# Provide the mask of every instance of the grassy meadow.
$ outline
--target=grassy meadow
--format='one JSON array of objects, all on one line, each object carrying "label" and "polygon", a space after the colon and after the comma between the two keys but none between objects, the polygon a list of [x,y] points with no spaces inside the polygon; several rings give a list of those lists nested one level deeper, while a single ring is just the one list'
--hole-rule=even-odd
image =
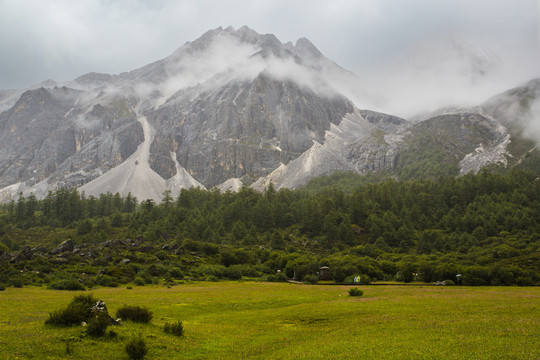
[{"label": "grassy meadow", "polygon": [[[8,288],[0,293],[0,359],[128,359],[123,346],[132,335],[142,334],[149,349],[146,359],[453,359],[540,359],[540,287],[444,287],[409,285],[383,286],[361,286],[363,297],[349,297],[346,286],[318,285],[314,286],[279,283],[233,282],[205,282],[178,285],[170,288],[158,285],[129,288],[99,288],[91,291],[94,296],[105,301],[112,316],[123,305],[145,305],[153,311],[154,317],[150,324],[139,324],[126,321],[123,326],[109,328],[117,333],[116,337],[95,338],[85,337],[83,327],[58,328],[44,324],[49,312],[66,306],[76,293],[35,288]],[[179,337],[163,332],[163,324],[179,320],[184,324],[184,336]],[[68,341],[71,354],[65,353]]]}]

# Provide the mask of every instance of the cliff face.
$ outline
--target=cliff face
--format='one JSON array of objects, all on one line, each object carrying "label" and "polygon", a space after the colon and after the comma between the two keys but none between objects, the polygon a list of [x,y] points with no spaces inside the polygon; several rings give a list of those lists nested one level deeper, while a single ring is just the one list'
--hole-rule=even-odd
[{"label": "cliff face", "polygon": [[64,176],[75,173],[94,170],[98,166],[105,171],[126,159],[134,150],[141,139],[142,132],[137,127],[134,117],[126,107],[122,109],[122,99],[107,100],[102,104],[81,104],[82,92],[64,87],[49,89],[42,88],[26,91],[12,108],[0,114],[0,188],[23,181],[30,187],[52,175],[61,186],[75,186],[87,181],[91,175],[82,177],[75,182]]},{"label": "cliff face", "polygon": [[257,78],[249,82],[234,82],[220,88],[202,92],[193,99],[183,96],[165,104],[158,109],[149,113],[148,117],[156,129],[156,137],[152,147],[151,165],[153,169],[166,179],[173,175],[175,171],[173,163],[168,155],[171,151],[175,152],[179,163],[197,179],[207,187],[216,186],[231,178],[243,178],[246,183],[253,179],[266,175],[280,165],[298,157],[312,145],[313,141],[323,142],[325,131],[329,129],[331,124],[339,124],[346,114],[353,111],[353,105],[343,97],[337,96],[331,98],[319,96],[309,89],[302,89],[292,81],[278,80],[261,73]]}]

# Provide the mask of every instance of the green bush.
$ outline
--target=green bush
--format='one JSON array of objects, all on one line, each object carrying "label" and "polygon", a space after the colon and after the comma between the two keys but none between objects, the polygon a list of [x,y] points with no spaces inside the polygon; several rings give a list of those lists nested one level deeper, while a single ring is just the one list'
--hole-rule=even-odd
[{"label": "green bush", "polygon": [[357,288],[352,288],[348,290],[349,295],[352,296],[361,296],[363,295],[363,291]]},{"label": "green bush", "polygon": [[11,287],[12,286],[16,288],[22,288],[23,284],[22,280],[18,278],[14,278],[10,280]]},{"label": "green bush", "polygon": [[182,279],[184,276],[182,270],[178,267],[173,267],[173,268],[169,270],[169,275],[174,278],[177,279]]},{"label": "green bush", "polygon": [[136,322],[149,323],[153,316],[153,313],[148,308],[143,306],[125,305],[118,310],[115,317],[125,320],[130,320]]},{"label": "green bush", "polygon": [[96,277],[95,282],[100,285],[108,287],[117,287],[118,285],[119,279],[108,275],[100,274],[100,275]]},{"label": "green bush", "polygon": [[127,343],[125,348],[128,355],[130,359],[135,360],[139,360],[144,358],[148,351],[148,349],[144,340],[141,335],[137,335],[139,336],[132,337]]},{"label": "green bush", "polygon": [[0,291],[4,291],[5,289],[5,285],[4,284],[0,284]]},{"label": "green bush", "polygon": [[2,242],[0,240],[0,255],[6,253],[8,253],[9,252],[9,248]]},{"label": "green bush", "polygon": [[520,276],[515,279],[515,283],[520,286],[532,286],[536,285],[534,281],[533,281],[531,277],[524,276]]},{"label": "green bush", "polygon": [[231,280],[239,280],[242,278],[242,274],[241,270],[237,267],[233,265],[225,269],[224,274],[224,276],[230,279]]},{"label": "green bush", "polygon": [[308,284],[317,284],[318,282],[318,277],[316,275],[308,274],[303,277],[303,281]]},{"label": "green bush", "polygon": [[69,326],[80,323],[83,321],[87,321],[91,316],[91,308],[98,301],[90,294],[81,294],[76,296],[75,296],[65,309],[57,310],[49,314],[49,318],[44,323],[57,326]]},{"label": "green bush", "polygon": [[141,277],[136,277],[133,282],[135,285],[140,286],[144,286],[146,284],[145,280]]},{"label": "green bush", "polygon": [[82,291],[86,290],[85,286],[79,282],[80,281],[73,279],[69,279],[71,280],[61,280],[51,283],[48,287],[49,289],[58,290]]},{"label": "green bush", "polygon": [[267,281],[272,282],[283,282],[287,281],[287,277],[285,273],[281,272],[279,273],[274,274],[276,275],[271,275],[267,277]]},{"label": "green bush", "polygon": [[174,334],[172,335],[181,336],[183,335],[183,325],[181,321],[178,321],[178,322],[171,324],[167,322],[165,323],[164,328],[164,332]]},{"label": "green bush", "polygon": [[90,336],[95,337],[101,337],[105,335],[108,326],[110,325],[111,321],[108,315],[104,312],[98,312],[95,317],[91,318],[87,325],[86,333]]}]

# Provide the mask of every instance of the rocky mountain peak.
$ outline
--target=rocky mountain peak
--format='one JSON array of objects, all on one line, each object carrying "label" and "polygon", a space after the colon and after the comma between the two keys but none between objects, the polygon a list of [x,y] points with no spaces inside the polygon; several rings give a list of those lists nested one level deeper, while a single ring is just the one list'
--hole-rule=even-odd
[{"label": "rocky mountain peak", "polygon": [[322,53],[313,45],[313,43],[306,38],[303,37],[298,39],[294,47],[296,54],[302,58],[319,59],[324,57]]},{"label": "rocky mountain peak", "polygon": [[[89,73],[67,83],[68,87],[48,86],[17,93],[0,91],[0,138],[0,200],[15,196],[20,191],[43,196],[51,189],[76,186],[93,195],[108,191],[133,194],[141,200],[148,198],[159,200],[165,188],[177,194],[181,188],[193,186],[227,188],[248,185],[262,189],[270,182],[278,187],[296,187],[306,183],[310,178],[338,170],[365,173],[382,171],[405,177],[436,170],[440,158],[451,165],[444,171],[470,171],[490,163],[506,164],[508,144],[517,142],[504,127],[538,108],[539,80],[501,95],[466,113],[446,111],[444,116],[426,118],[420,127],[396,116],[358,109],[347,95],[347,84],[358,80],[355,76],[327,58],[306,38],[284,44],[273,34],[260,34],[244,25],[240,29],[219,27],[184,45],[165,58],[135,70],[117,75]],[[531,128],[528,121],[522,127]]]}]

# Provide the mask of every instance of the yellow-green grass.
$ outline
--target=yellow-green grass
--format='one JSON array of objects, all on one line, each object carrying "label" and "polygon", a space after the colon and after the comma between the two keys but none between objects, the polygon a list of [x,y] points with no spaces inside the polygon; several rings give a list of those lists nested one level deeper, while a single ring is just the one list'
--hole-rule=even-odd
[{"label": "yellow-green grass", "polygon": [[[540,359],[540,287],[445,287],[423,286],[359,286],[365,292],[363,297],[350,297],[347,293],[348,287],[323,285],[313,286],[287,284],[244,282],[187,283],[169,288],[157,285],[132,288],[100,288],[92,291],[94,296],[105,301],[111,314],[124,304],[148,306],[155,314],[150,324],[126,323],[119,327],[108,327],[118,333],[117,338],[94,339],[82,336],[84,327],[60,328],[44,325],[49,312],[66,306],[74,296],[73,292],[48,290],[41,288],[9,288],[0,293],[0,359],[128,359],[123,345],[130,336],[141,332],[149,348],[147,359],[524,359]],[[163,332],[163,324],[179,320],[184,324],[184,337],[179,337]],[[72,355],[66,355],[66,342],[70,338]]]}]

